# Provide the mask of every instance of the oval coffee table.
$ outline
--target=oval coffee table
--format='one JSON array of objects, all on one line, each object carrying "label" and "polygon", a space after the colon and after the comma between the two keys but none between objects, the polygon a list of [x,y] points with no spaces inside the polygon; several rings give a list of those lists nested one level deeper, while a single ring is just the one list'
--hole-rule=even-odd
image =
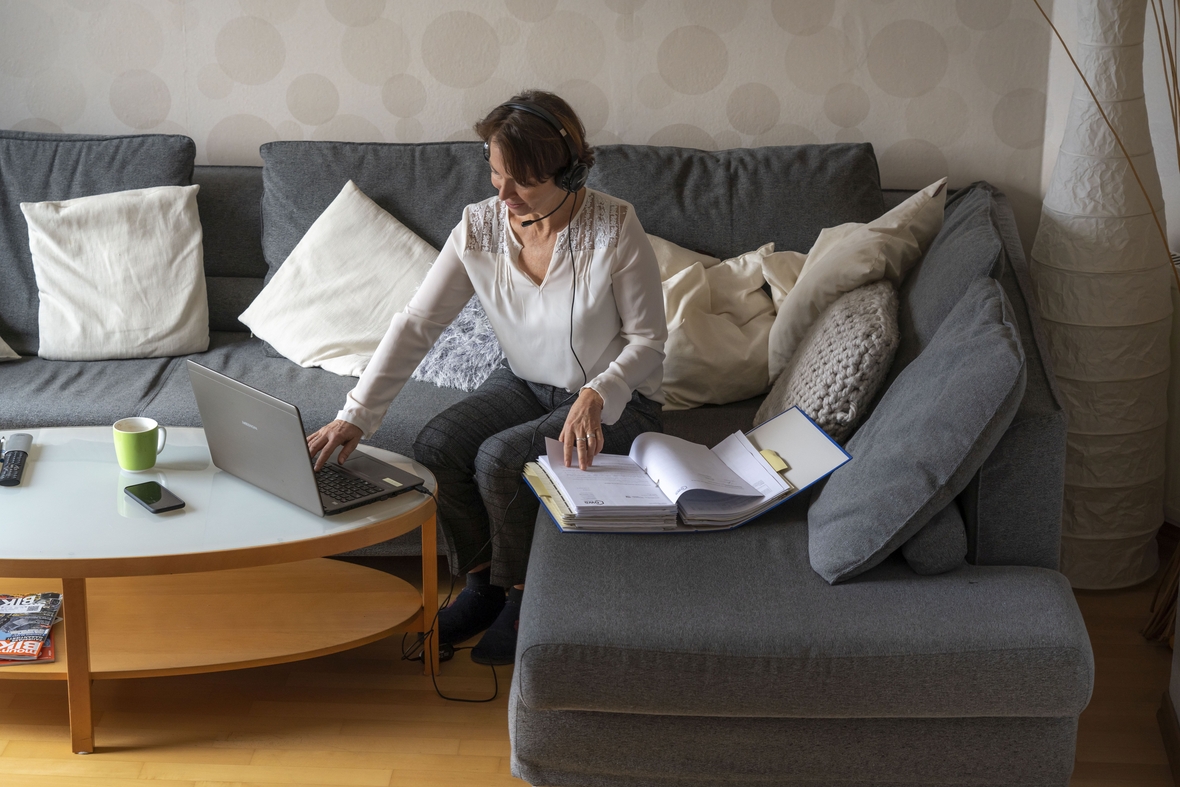
[{"label": "oval coffee table", "polygon": [[[169,427],[167,444],[153,470],[130,474],[117,467],[110,426],[27,429],[34,439],[21,486],[0,489],[5,526],[0,549],[0,595],[62,591],[64,626],[54,628],[57,662],[0,667],[0,679],[67,679],[73,752],[88,753],[94,749],[90,680],[190,674],[288,662],[341,651],[397,633],[427,631],[438,605],[435,501],[418,490],[329,517],[319,517],[213,467],[202,429]],[[421,528],[423,592],[385,572],[324,558],[400,536],[417,528]],[[157,480],[187,503],[183,510],[154,515],[123,494],[126,485]],[[363,451],[421,476],[433,494],[436,480],[423,466],[397,454],[362,445]],[[424,672],[438,671],[437,638],[431,638]]]}]

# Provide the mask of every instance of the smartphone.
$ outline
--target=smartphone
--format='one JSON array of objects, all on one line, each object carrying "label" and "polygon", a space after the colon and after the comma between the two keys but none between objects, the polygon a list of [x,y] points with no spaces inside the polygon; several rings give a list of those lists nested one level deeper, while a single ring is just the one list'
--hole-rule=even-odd
[{"label": "smartphone", "polygon": [[125,493],[153,513],[160,513],[180,509],[186,506],[184,502],[157,482],[147,482],[125,487]]}]

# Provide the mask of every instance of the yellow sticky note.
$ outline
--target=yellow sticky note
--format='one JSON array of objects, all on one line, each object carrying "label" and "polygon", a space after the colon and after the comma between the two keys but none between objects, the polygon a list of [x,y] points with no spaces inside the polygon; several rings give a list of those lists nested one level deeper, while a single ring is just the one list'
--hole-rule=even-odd
[{"label": "yellow sticky note", "polygon": [[774,470],[779,473],[787,472],[791,469],[789,464],[785,462],[778,453],[770,449],[764,449],[759,452],[763,457]]}]

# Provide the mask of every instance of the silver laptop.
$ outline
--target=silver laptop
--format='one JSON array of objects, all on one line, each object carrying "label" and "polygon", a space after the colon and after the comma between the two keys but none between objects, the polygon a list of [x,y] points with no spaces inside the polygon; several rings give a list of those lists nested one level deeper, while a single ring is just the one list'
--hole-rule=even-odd
[{"label": "silver laptop", "polygon": [[320,516],[331,515],[411,490],[423,483],[423,479],[357,450],[340,466],[334,454],[319,473],[315,473],[308,451],[302,421],[297,407],[189,360],[188,370],[213,463],[222,470]]}]

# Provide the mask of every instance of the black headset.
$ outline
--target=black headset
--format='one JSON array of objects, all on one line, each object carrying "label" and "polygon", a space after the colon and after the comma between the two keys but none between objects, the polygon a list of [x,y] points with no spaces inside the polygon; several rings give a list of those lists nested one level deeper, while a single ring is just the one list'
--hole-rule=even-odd
[{"label": "black headset", "polygon": [[[575,193],[585,186],[589,175],[589,167],[580,160],[579,152],[565,127],[552,113],[533,103],[510,102],[500,105],[505,108],[529,113],[544,120],[556,130],[567,146],[570,156],[570,162],[566,167],[554,175],[555,184],[568,193]],[[483,145],[483,153],[486,160],[490,158],[489,144],[486,140]]]}]

